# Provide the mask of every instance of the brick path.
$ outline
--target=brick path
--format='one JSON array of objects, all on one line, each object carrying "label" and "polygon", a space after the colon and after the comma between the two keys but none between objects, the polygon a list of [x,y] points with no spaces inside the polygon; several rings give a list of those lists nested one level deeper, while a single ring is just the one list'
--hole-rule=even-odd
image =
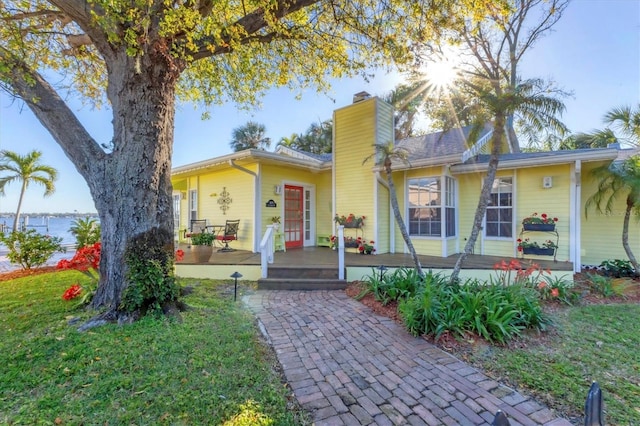
[{"label": "brick path", "polygon": [[555,417],[551,411],[529,398],[492,380],[479,371],[420,338],[414,338],[392,320],[373,314],[369,308],[349,298],[341,291],[259,291],[242,299],[257,317],[269,342],[273,347],[284,370],[288,382],[302,407],[311,413],[315,425],[490,425],[497,410],[505,411],[512,426],[525,425],[570,426],[570,422]]}]

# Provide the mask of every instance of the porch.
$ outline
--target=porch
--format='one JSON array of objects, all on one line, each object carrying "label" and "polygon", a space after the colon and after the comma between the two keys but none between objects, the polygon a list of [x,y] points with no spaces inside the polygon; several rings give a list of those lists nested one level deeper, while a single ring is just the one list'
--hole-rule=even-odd
[{"label": "porch", "polygon": [[[184,243],[178,247],[184,251],[184,259],[176,264],[176,275],[183,277],[221,279],[228,279],[233,272],[241,272],[243,280],[256,281],[261,277],[261,254],[248,251],[238,250],[230,252],[214,252],[207,263],[196,263],[190,248]],[[362,255],[351,250],[345,250],[345,265],[347,281],[359,280],[381,266],[391,269],[403,267],[411,267],[415,264],[409,254],[394,254]],[[338,267],[338,252],[327,247],[307,247],[298,249],[289,249],[285,252],[274,252],[274,262],[268,267]],[[495,278],[494,265],[503,260],[509,262],[515,258],[478,255],[468,255],[460,275],[462,279],[469,278],[488,279],[492,274]],[[539,259],[518,259],[524,266],[534,263],[545,269],[549,269],[553,275],[571,279],[573,275],[573,263]],[[445,258],[432,256],[418,255],[424,270],[446,273],[452,270],[457,259],[457,254]]]}]

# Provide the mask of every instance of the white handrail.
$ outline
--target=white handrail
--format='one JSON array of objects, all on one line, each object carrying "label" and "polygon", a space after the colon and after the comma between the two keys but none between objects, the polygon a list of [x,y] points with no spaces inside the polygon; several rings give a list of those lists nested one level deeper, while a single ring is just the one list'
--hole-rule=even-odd
[{"label": "white handrail", "polygon": [[341,281],[345,279],[345,273],[344,275],[345,267],[345,255],[344,232],[344,226],[340,224],[337,228],[338,265],[338,277]]},{"label": "white handrail", "polygon": [[275,246],[274,241],[275,234],[274,232],[273,225],[268,225],[264,235],[260,242],[261,264],[261,278],[267,278],[268,274],[268,264],[273,263],[274,259]]}]

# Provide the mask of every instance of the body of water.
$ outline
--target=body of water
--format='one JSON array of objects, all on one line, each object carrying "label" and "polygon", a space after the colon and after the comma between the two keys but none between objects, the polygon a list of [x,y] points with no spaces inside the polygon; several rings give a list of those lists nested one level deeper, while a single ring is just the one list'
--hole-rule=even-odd
[{"label": "body of water", "polygon": [[[69,230],[76,219],[81,218],[86,218],[72,215],[66,216],[38,216],[28,215],[30,216],[20,215],[21,225],[26,222],[26,229],[34,229],[39,233],[62,238],[62,244],[65,246],[71,246],[75,244],[75,238]],[[0,216],[0,224],[4,224],[6,230],[11,231],[13,224],[14,216]],[[0,248],[4,248],[1,243]]]}]

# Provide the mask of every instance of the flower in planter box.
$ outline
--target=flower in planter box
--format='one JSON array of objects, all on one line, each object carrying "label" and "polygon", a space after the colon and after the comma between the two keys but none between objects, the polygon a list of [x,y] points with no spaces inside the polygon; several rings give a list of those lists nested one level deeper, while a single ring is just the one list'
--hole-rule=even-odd
[{"label": "flower in planter box", "polygon": [[374,243],[375,243],[372,239],[368,242],[367,242],[361,239],[360,244],[358,248],[359,252],[363,254],[371,254],[376,251],[375,250]]},{"label": "flower in planter box", "polygon": [[534,241],[533,242],[528,238],[523,239],[517,239],[518,246],[517,247],[518,251],[522,252],[525,248],[540,248],[539,244],[538,243]]},{"label": "flower in planter box", "polygon": [[548,216],[545,212],[539,215],[535,211],[531,216],[523,218],[522,224],[554,224],[559,221],[557,217],[552,217]]},{"label": "flower in planter box", "polygon": [[549,240],[546,241],[542,243],[542,248],[553,249],[554,249],[558,247],[553,241]]},{"label": "flower in planter box", "polygon": [[352,212],[347,216],[335,214],[334,221],[340,225],[348,227],[360,227],[364,226],[364,221],[366,217],[364,216],[355,216]]}]

